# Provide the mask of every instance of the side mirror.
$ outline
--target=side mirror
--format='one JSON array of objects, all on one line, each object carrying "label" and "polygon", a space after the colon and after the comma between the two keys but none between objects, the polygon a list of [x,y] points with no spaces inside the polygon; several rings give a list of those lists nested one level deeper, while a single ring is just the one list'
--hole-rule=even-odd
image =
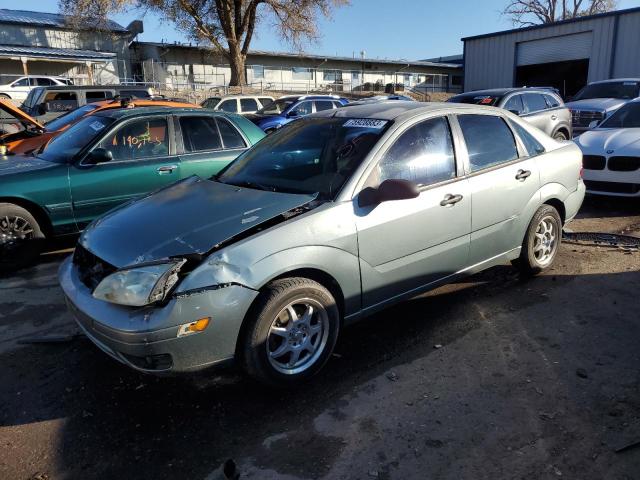
[{"label": "side mirror", "polygon": [[593,129],[597,127],[598,126],[600,122],[596,120],[595,120],[591,122],[590,122],[588,127],[589,129]]},{"label": "side mirror", "polygon": [[299,117],[299,114],[297,110],[293,110],[289,112],[288,111],[287,116],[286,114],[287,118],[294,118]]},{"label": "side mirror", "polygon": [[517,110],[513,109],[509,109],[508,111],[518,116],[522,115],[521,114],[521,112]]},{"label": "side mirror", "polygon": [[377,189],[372,187],[368,187],[361,191],[358,197],[358,203],[360,207],[364,207],[378,204],[386,201],[401,200],[415,198],[419,196],[420,192],[416,184],[407,180],[397,179],[389,179],[382,182]]},{"label": "side mirror", "polygon": [[95,165],[96,164],[110,162],[113,158],[112,151],[102,148],[97,148],[92,151],[89,154],[86,158],[85,164]]}]

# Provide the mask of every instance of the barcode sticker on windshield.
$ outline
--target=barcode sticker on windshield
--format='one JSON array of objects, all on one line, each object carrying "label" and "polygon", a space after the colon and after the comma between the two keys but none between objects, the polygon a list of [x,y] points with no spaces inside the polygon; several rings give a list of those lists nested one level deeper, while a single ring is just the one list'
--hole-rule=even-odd
[{"label": "barcode sticker on windshield", "polygon": [[387,122],[386,120],[370,119],[351,119],[343,124],[343,127],[357,127],[366,128],[381,129],[385,126]]},{"label": "barcode sticker on windshield", "polygon": [[94,121],[89,125],[93,130],[97,132],[104,128],[104,125],[98,121]]}]

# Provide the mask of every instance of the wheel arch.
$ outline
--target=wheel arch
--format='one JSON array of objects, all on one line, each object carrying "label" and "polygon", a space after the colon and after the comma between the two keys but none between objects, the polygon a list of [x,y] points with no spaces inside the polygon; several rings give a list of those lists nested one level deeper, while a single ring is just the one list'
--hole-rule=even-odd
[{"label": "wheel arch", "polygon": [[560,199],[553,197],[545,200],[543,204],[549,205],[555,208],[558,212],[560,216],[562,224],[564,225],[566,218],[566,211],[564,203]]},{"label": "wheel arch", "polygon": [[32,201],[20,197],[0,196],[0,203],[10,203],[21,207],[25,209],[34,216],[46,237],[49,238],[53,235],[53,226],[48,215],[43,207]]},{"label": "wheel arch", "polygon": [[552,136],[553,138],[556,134],[561,132],[566,136],[567,140],[571,140],[571,135],[569,129],[569,127],[565,125],[559,125],[553,132]]}]

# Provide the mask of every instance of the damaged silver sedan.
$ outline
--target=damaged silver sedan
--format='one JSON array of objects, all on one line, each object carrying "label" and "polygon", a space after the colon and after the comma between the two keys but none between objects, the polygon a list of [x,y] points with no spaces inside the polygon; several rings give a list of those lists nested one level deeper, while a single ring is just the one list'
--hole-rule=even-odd
[{"label": "damaged silver sedan", "polygon": [[563,224],[575,217],[584,197],[580,150],[572,143],[556,141],[507,112],[484,107],[395,101],[356,106],[320,113],[291,123],[250,149],[213,179],[188,178],[115,210],[97,220],[85,230],[72,257],[62,265],[59,276],[69,306],[81,328],[96,345],[116,359],[140,371],[156,373],[182,372],[234,362],[250,375],[268,384],[294,384],[317,373],[330,356],[342,327],[394,303],[494,265],[512,261],[524,273],[533,274],[551,266],[557,254]]}]

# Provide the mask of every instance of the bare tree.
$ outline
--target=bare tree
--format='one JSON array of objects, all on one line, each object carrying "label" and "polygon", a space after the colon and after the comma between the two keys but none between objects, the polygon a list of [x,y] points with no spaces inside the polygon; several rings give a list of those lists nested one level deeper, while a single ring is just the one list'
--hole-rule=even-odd
[{"label": "bare tree", "polygon": [[230,85],[246,85],[245,62],[257,25],[262,22],[270,22],[275,30],[283,39],[297,49],[301,49],[305,41],[313,41],[319,38],[317,21],[320,16],[330,17],[333,8],[349,4],[349,0],[59,0],[59,9],[77,24],[105,25],[108,14],[119,13],[133,9],[158,13],[197,42],[207,44],[228,59],[231,69]]},{"label": "bare tree", "polygon": [[563,20],[615,10],[619,0],[511,0],[503,11],[503,15],[510,17],[514,25],[521,26],[532,26],[538,24],[547,24]]}]

